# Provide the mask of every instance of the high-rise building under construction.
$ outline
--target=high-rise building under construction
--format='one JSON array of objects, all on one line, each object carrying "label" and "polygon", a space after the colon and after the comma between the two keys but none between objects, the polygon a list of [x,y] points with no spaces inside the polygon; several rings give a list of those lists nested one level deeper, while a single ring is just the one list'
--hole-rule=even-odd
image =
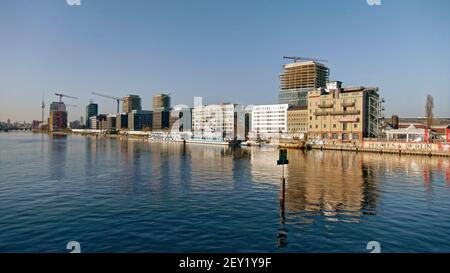
[{"label": "high-rise building under construction", "polygon": [[129,95],[123,98],[123,112],[125,113],[129,113],[133,111],[134,110],[138,110],[138,111],[142,110],[141,103],[141,99],[139,96],[135,95]]},{"label": "high-rise building under construction", "polygon": [[49,122],[50,131],[55,131],[64,130],[68,128],[67,126],[68,116],[66,108],[66,105],[62,102],[52,102],[50,105],[50,124]]},{"label": "high-rise building under construction", "polygon": [[321,63],[316,61],[304,61],[300,62],[295,62],[283,65],[283,72],[279,75],[280,80],[279,101],[280,104],[288,104],[292,106],[307,106],[308,96],[309,91],[322,87],[326,87],[329,75],[329,69]]}]

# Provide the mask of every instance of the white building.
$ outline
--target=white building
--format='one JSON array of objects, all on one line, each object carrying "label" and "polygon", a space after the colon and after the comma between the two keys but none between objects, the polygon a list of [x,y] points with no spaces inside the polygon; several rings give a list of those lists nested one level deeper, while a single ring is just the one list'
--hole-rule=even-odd
[{"label": "white building", "polygon": [[192,124],[193,138],[196,139],[212,140],[217,141],[222,141],[245,140],[245,119],[244,110],[241,105],[233,104],[221,104],[219,105],[206,105],[208,106],[200,105],[195,107],[192,111]]},{"label": "white building", "polygon": [[89,130],[90,129],[96,130],[98,129],[98,125],[97,116],[93,116],[88,119]]},{"label": "white building", "polygon": [[258,138],[264,139],[275,138],[280,137],[280,135],[288,132],[287,123],[287,116],[288,104],[276,104],[272,105],[263,105],[253,106],[252,115],[252,131],[249,137],[253,139]]}]

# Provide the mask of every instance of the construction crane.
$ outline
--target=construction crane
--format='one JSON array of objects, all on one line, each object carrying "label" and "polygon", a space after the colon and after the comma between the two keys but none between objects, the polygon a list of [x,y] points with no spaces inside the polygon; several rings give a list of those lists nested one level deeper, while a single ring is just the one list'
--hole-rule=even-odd
[{"label": "construction crane", "polygon": [[91,94],[106,98],[112,99],[116,101],[117,103],[117,113],[119,113],[120,107],[120,101],[125,101],[121,98],[112,96],[98,93],[96,92],[91,92]]},{"label": "construction crane", "polygon": [[74,97],[67,95],[59,93],[55,93],[56,96],[59,96],[59,100],[60,104],[62,102],[62,98],[65,97],[75,99],[79,99],[76,97]]},{"label": "construction crane", "polygon": [[328,60],[323,60],[311,58],[306,57],[292,56],[282,56],[282,59],[291,59],[295,62],[294,63],[300,60],[304,61],[308,61],[323,62],[328,62]]}]

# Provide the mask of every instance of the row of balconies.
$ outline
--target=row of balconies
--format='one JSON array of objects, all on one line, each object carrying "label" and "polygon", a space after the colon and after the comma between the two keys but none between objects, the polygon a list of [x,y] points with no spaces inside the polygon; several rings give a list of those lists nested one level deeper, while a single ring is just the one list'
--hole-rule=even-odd
[{"label": "row of balconies", "polygon": [[[333,102],[329,102],[323,101],[318,104],[319,109],[320,108],[332,108],[334,106]],[[355,106],[355,102],[353,101],[343,101],[341,104],[342,107],[353,107]]]},{"label": "row of balconies", "polygon": [[335,115],[358,115],[360,114],[360,110],[356,110],[338,111],[332,111],[320,110],[316,110],[315,112],[314,110],[314,115],[318,116]]}]

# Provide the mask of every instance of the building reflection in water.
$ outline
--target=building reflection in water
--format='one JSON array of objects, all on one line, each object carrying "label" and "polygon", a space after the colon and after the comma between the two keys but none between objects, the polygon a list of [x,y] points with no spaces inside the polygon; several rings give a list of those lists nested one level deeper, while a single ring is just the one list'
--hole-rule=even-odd
[{"label": "building reflection in water", "polygon": [[67,148],[68,137],[65,135],[50,135],[49,140],[49,144],[48,148],[50,152],[50,164],[49,166],[51,179],[60,180],[64,178],[65,176],[67,157]]},{"label": "building reflection in water", "polygon": [[[288,150],[289,163],[285,168],[286,183],[284,211],[280,205],[280,225],[277,235],[278,247],[285,247],[288,243],[288,230],[290,225],[313,224],[317,221],[360,223],[365,216],[370,217],[377,214],[379,195],[383,186],[402,187],[396,182],[395,177],[411,177],[407,183],[416,183],[426,191],[433,191],[433,182],[444,179],[450,187],[450,164],[447,158],[403,156],[345,152]],[[162,202],[173,195],[189,198],[192,194],[207,194],[212,191],[245,191],[246,187],[251,187],[255,190],[267,192],[280,189],[281,166],[277,166],[278,152],[277,148],[239,148],[233,149],[221,146],[191,145],[184,145],[180,143],[153,143],[135,140],[109,140],[87,139],[86,174],[96,174],[98,161],[108,159],[101,155],[108,153],[109,160],[119,159],[111,166],[116,166],[122,178],[122,191],[137,191],[141,187],[146,187],[142,192],[150,191],[154,203]],[[52,153],[58,153],[57,149]]]}]

